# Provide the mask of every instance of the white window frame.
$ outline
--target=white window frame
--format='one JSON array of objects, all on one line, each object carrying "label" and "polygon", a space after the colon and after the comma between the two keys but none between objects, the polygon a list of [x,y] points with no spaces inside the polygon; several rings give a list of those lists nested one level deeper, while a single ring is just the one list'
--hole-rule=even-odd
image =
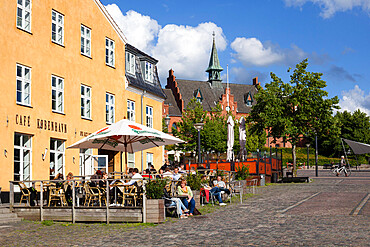
[{"label": "white window frame", "polygon": [[87,119],[91,119],[91,93],[92,95],[91,87],[81,84],[81,106],[81,117]]},{"label": "white window frame", "polygon": [[[53,75],[51,77],[52,97],[52,111],[55,112],[60,113],[64,113],[64,79],[60,77]],[[55,81],[55,85],[54,83]]]},{"label": "white window frame", "polygon": [[80,149],[79,159],[80,157],[79,166],[79,174],[80,176],[91,175],[93,174],[93,170],[92,166],[93,163],[92,158],[93,150],[91,149]]},{"label": "white window frame", "polygon": [[109,124],[113,124],[115,121],[115,96],[113,94],[107,93],[106,94],[106,123]]},{"label": "white window frame", "polygon": [[[30,0],[17,0],[17,16],[16,23],[17,27],[28,32],[31,32],[31,28],[32,10],[32,1]],[[28,3],[28,6],[25,4]]]},{"label": "white window frame", "polygon": [[131,74],[134,75],[135,75],[135,55],[131,54],[133,53],[127,52],[126,53],[126,72]]},{"label": "white window frame", "polygon": [[152,83],[154,79],[153,80],[154,76],[154,65],[152,63],[145,61],[144,64],[145,68],[144,66],[144,76],[145,80],[150,82]]},{"label": "white window frame", "polygon": [[91,29],[81,24],[81,54],[86,56],[91,57]]},{"label": "white window frame", "polygon": [[[52,10],[52,31],[51,40],[55,43],[64,46],[64,15],[54,10]],[[54,29],[55,27],[55,31]]]},{"label": "white window frame", "polygon": [[[50,179],[54,178],[58,173],[62,173],[64,176],[65,172],[65,141],[60,139],[51,138],[50,141],[50,174],[49,172]],[[54,143],[54,149],[52,149],[52,143]],[[54,167],[54,171],[52,173],[52,171],[53,166]],[[53,164],[51,163],[54,162]]]},{"label": "white window frame", "polygon": [[16,64],[16,100],[17,104],[25,105],[27,106],[31,106],[31,68],[20,64]]},{"label": "white window frame", "polygon": [[149,168],[149,164],[150,162],[152,166],[153,164],[153,155],[154,157],[153,153],[151,153],[147,152],[146,157],[146,164],[147,168]]},{"label": "white window frame", "polygon": [[153,107],[150,106],[146,106],[146,126],[152,128],[153,128]]},{"label": "white window frame", "polygon": [[[15,133],[14,136],[14,169],[13,171],[14,181],[28,181],[32,179],[32,136],[30,135],[23,134],[19,133]],[[19,179],[16,178],[15,170],[16,162],[19,162],[19,175]],[[19,149],[19,160],[16,160],[15,154],[17,149],[18,151]],[[20,140],[20,145],[16,145],[16,139],[18,135]],[[26,138],[28,138],[26,143],[25,137]],[[27,156],[28,154],[28,158],[26,158]]]},{"label": "white window frame", "polygon": [[131,168],[135,168],[135,153],[127,153],[127,167]]},{"label": "white window frame", "polygon": [[106,60],[106,65],[113,67],[115,66],[115,42],[112,40],[106,37],[105,39],[106,51],[106,57],[105,62]]},{"label": "white window frame", "polygon": [[131,121],[135,121],[135,101],[129,100],[127,100],[127,119]]}]

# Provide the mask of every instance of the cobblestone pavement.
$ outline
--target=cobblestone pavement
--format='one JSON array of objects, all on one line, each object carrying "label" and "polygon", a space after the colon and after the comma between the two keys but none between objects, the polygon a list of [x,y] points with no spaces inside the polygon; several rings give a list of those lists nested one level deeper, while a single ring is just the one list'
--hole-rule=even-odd
[{"label": "cobblestone pavement", "polygon": [[319,178],[315,178],[313,169],[308,171],[299,171],[297,175],[308,175],[314,179],[312,183],[271,185],[258,189],[258,194],[248,199],[242,204],[235,204],[220,208],[212,213],[187,219],[169,221],[162,225],[147,227],[143,226],[127,227],[122,224],[112,224],[108,226],[104,224],[54,224],[50,226],[27,221],[6,225],[0,225],[0,246],[158,246],[250,246],[370,246],[370,201],[369,197],[370,187],[370,172],[352,173],[351,177],[340,177],[330,176],[321,170]]}]

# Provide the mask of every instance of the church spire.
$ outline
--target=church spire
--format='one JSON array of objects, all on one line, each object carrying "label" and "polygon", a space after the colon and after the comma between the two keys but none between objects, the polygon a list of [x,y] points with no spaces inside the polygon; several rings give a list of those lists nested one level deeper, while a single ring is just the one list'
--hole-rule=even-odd
[{"label": "church spire", "polygon": [[212,48],[209,65],[206,71],[209,75],[209,79],[208,80],[211,84],[212,87],[222,87],[221,81],[222,81],[220,73],[223,69],[220,65],[217,52],[215,41],[215,34],[213,31],[213,43]]}]

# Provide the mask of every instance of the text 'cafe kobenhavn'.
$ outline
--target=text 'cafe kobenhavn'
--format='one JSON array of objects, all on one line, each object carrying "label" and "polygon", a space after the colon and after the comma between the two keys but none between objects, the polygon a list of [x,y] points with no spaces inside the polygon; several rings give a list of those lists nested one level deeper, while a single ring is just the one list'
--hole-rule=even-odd
[{"label": "text 'cafe kobenhavn'", "polygon": [[[59,123],[55,121],[46,120],[40,119],[38,119],[36,120],[37,128],[40,129],[52,131],[63,133],[67,133],[67,124],[63,123]],[[21,126],[31,127],[31,117],[29,116],[24,116],[16,114],[16,116],[15,121],[17,125],[23,125]]]}]

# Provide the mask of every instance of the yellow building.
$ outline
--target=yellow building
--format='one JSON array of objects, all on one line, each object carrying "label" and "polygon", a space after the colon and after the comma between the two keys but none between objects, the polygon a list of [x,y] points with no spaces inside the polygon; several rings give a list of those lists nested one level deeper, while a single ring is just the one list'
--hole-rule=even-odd
[{"label": "yellow building", "polygon": [[[156,60],[129,45],[131,53],[125,52],[126,38],[98,0],[61,1],[57,0],[1,0],[0,5],[0,96],[0,186],[4,192],[9,190],[9,180],[35,180],[52,178],[58,173],[66,174],[71,171],[74,175],[90,175],[97,168],[110,171],[121,171],[124,155],[118,152],[110,152],[102,150],[83,150],[65,149],[70,145],[98,129],[128,116],[136,122],[150,125],[161,131],[161,113],[164,96],[159,83],[156,68]],[[129,156],[129,165],[145,169],[149,161],[157,167],[162,166],[163,148],[155,148]],[[126,76],[126,69],[134,75],[131,79]],[[132,58],[136,62],[131,66]]]}]

